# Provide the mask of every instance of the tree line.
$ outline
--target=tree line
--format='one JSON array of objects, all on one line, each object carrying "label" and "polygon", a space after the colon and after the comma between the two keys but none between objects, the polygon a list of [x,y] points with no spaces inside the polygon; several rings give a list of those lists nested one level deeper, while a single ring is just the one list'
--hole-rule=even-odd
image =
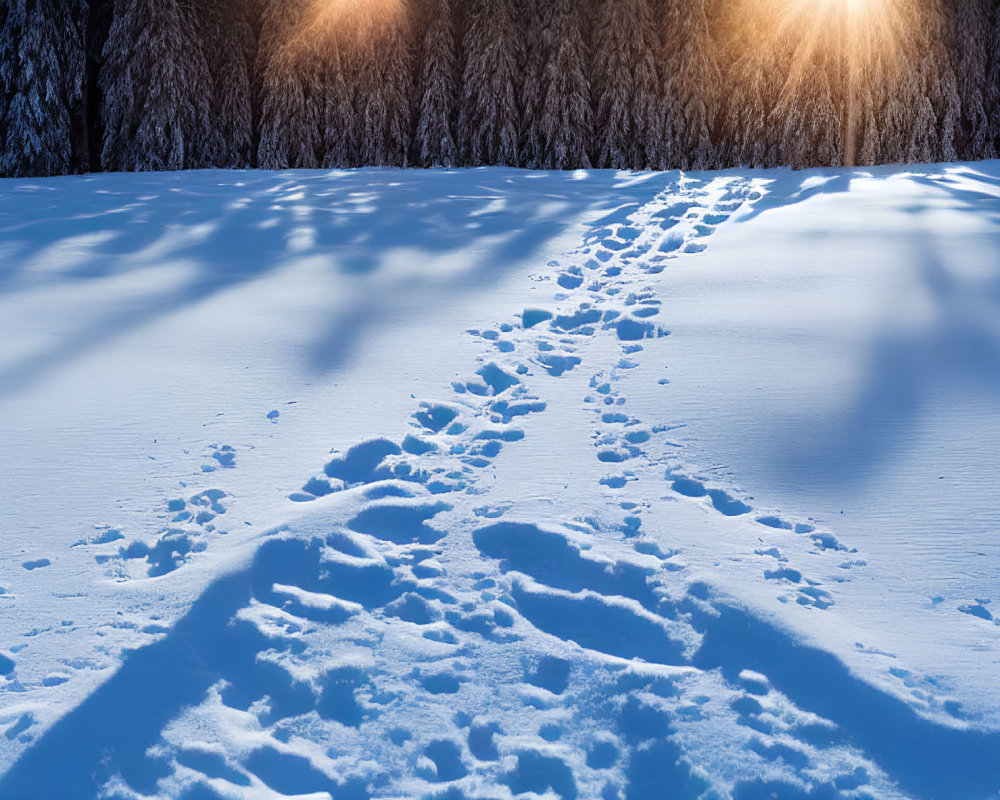
[{"label": "tree line", "polygon": [[5,0],[0,6],[0,175],[39,176],[82,172],[230,168],[430,167],[496,165],[549,169],[592,168],[646,169],[862,165],[994,158],[1000,148],[1000,0],[878,0],[879,18],[853,30],[847,20],[815,18],[822,5],[782,0]]}]

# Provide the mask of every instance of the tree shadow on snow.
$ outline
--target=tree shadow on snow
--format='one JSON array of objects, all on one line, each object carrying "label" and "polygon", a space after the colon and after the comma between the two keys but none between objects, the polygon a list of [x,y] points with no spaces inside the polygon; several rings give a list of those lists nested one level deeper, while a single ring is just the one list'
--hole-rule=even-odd
[{"label": "tree shadow on snow", "polygon": [[[102,312],[66,334],[48,348],[13,362],[0,372],[0,396],[14,392],[144,326],[307,259],[321,259],[324,272],[337,278],[308,296],[328,306],[328,329],[318,332],[305,366],[321,373],[338,368],[367,331],[425,313],[444,297],[487,289],[566,230],[605,212],[626,213],[662,189],[676,174],[635,174],[609,171],[541,173],[510,169],[407,171],[372,169],[347,171],[230,172],[224,171],[113,175],[0,181],[0,296],[59,286],[92,289],[111,279],[170,264],[186,271],[172,285],[137,299],[101,296]],[[343,311],[343,296],[350,297],[349,310]]]},{"label": "tree shadow on snow", "polygon": [[[211,686],[223,686],[221,700],[228,706],[246,711],[257,700],[268,699],[263,724],[314,711],[350,725],[349,711],[342,702],[330,702],[307,685],[293,681],[287,671],[257,656],[270,650],[288,649],[288,643],[266,637],[257,627],[234,616],[253,599],[281,606],[288,598],[274,594],[273,584],[291,584],[316,592],[336,590],[339,596],[369,607],[385,605],[412,587],[394,580],[391,571],[377,568],[334,571],[320,567],[321,541],[274,539],[262,544],[248,569],[220,578],[207,589],[164,639],[127,654],[116,674],[44,734],[0,779],[0,797],[21,800],[97,800],[108,781],[119,776],[134,791],[155,794],[158,781],[174,772],[168,759],[146,752],[160,741],[164,728],[186,708],[202,702]],[[307,760],[263,747],[249,754],[244,767],[278,792],[294,794],[328,791],[340,800],[367,800],[367,794],[351,782],[339,784],[310,766]],[[183,751],[178,760],[186,766],[239,785],[249,785],[248,776],[202,750]],[[290,611],[332,625],[343,621],[341,610],[294,607]],[[337,676],[341,684],[351,676]]]},{"label": "tree shadow on snow", "polygon": [[[360,669],[342,668],[325,677],[322,692],[298,681],[260,655],[294,646],[238,619],[238,612],[253,599],[280,606],[287,596],[274,594],[274,583],[337,596],[371,609],[383,608],[414,588],[383,564],[362,569],[352,564],[331,572],[332,562],[322,561],[323,541],[276,538],[265,542],[248,568],[216,580],[163,639],[129,654],[117,672],[99,689],[44,734],[0,780],[0,798],[97,800],[108,780],[118,777],[134,791],[152,795],[176,766],[153,746],[163,743],[163,729],[188,707],[202,703],[211,687],[220,687],[223,704],[242,710],[254,708],[263,726],[311,712],[348,726],[358,727],[365,712],[354,700],[354,689],[367,681]],[[916,797],[990,800],[1000,788],[1000,734],[940,726],[919,716],[909,705],[853,676],[835,656],[804,644],[763,619],[723,600],[712,600],[706,587],[695,585],[691,593],[714,604],[715,612],[705,612],[705,604],[687,604],[694,625],[705,637],[690,663],[699,669],[718,671],[734,687],[745,669],[761,673],[803,711],[815,713],[836,725],[801,725],[791,736],[820,749],[848,744],[876,763],[904,790]],[[609,721],[628,750],[627,800],[651,800],[664,795],[693,800],[707,787],[683,762],[683,753],[670,738],[675,731],[670,713],[645,704],[641,692],[616,705]],[[173,756],[178,763],[208,777],[222,777],[237,786],[249,786],[251,774],[284,795],[328,792],[337,800],[367,800],[367,789],[357,781],[336,782],[299,757],[264,745],[245,755],[236,767],[207,751],[183,748]],[[786,747],[778,755],[800,773],[808,790],[790,784],[756,781],[749,774],[736,788],[735,797],[801,800],[840,797],[867,782],[865,774],[818,785],[806,754]],[[562,762],[525,751],[507,781],[514,792],[554,790],[566,799],[576,795],[575,779]],[[289,607],[297,615],[334,613],[329,609]],[[314,621],[335,625],[344,619],[326,618]]]},{"label": "tree shadow on snow", "polygon": [[806,172],[763,172],[759,175],[773,181],[767,194],[744,220],[822,195],[848,193],[854,180],[879,181],[903,178],[946,199],[948,208],[973,214],[993,230],[988,237],[976,237],[987,256],[979,255],[984,269],[966,270],[968,258],[946,253],[947,242],[937,233],[931,216],[939,207],[918,196],[904,210],[912,219],[912,226],[895,240],[895,246],[908,254],[930,312],[900,324],[899,315],[874,334],[866,352],[860,355],[864,364],[863,375],[854,387],[845,387],[842,404],[816,415],[793,415],[772,429],[773,468],[793,483],[804,474],[824,474],[833,485],[857,485],[869,482],[885,461],[906,444],[933,402],[944,396],[955,398],[977,397],[1000,404],[1000,262],[1000,161],[979,164],[926,168],[885,167],[868,170],[821,170]]}]

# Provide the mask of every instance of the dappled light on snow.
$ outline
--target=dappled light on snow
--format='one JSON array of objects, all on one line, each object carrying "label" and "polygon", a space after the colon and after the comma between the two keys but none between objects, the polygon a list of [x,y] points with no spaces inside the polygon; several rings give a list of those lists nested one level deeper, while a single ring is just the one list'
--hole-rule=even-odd
[{"label": "dappled light on snow", "polygon": [[1000,695],[990,667],[1000,658],[996,490],[1000,477],[1000,164],[945,167],[661,173],[508,170],[223,172],[7,181],[0,201],[0,415],[0,483],[6,490],[0,544],[0,797],[21,800],[256,800],[260,798],[498,800],[522,798],[866,800],[989,799],[1000,789]]}]

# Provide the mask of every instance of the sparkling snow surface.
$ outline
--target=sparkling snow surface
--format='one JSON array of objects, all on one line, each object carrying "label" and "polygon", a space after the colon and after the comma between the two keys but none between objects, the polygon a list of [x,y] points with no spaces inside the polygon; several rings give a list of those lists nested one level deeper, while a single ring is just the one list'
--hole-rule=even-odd
[{"label": "sparkling snow surface", "polygon": [[0,183],[0,792],[2,800],[372,798],[913,798],[989,800],[1000,794],[1000,162],[901,169],[649,174],[488,170],[111,175]]}]

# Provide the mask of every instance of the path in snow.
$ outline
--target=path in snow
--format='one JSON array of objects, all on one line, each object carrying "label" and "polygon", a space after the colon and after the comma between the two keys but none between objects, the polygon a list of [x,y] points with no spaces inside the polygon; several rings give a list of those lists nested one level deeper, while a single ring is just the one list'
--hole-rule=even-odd
[{"label": "path in snow", "polygon": [[[309,476],[289,498],[299,509],[259,545],[247,566],[216,581],[173,628],[127,658],[118,674],[42,737],[0,781],[0,797],[156,796],[192,800],[289,796],[481,798],[550,793],[562,798],[734,797],[738,798],[991,797],[1000,789],[1000,735],[941,723],[956,709],[930,692],[921,707],[858,679],[837,658],[794,636],[758,610],[764,597],[799,609],[815,625],[836,627],[837,595],[866,557],[811,520],[787,517],[676,465],[670,425],[649,424],[632,411],[633,372],[670,329],[661,316],[655,277],[677,254],[702,252],[716,226],[749,213],[768,191],[765,180],[728,175],[704,180],[680,176],[649,203],[602,219],[579,248],[550,265],[558,289],[551,300],[497,325],[468,332],[483,342],[483,357],[445,396],[415,398],[409,428],[356,443]],[[183,570],[220,542],[215,526],[228,510],[225,493],[207,488],[170,503],[171,527],[151,542],[107,530],[89,544],[107,574],[137,582]],[[566,473],[532,474],[531,445],[545,452],[564,447]],[[235,468],[236,453],[220,446],[206,463],[213,469]],[[703,563],[698,537],[711,537],[709,563]],[[5,734],[16,738],[30,722],[18,721]]]}]

